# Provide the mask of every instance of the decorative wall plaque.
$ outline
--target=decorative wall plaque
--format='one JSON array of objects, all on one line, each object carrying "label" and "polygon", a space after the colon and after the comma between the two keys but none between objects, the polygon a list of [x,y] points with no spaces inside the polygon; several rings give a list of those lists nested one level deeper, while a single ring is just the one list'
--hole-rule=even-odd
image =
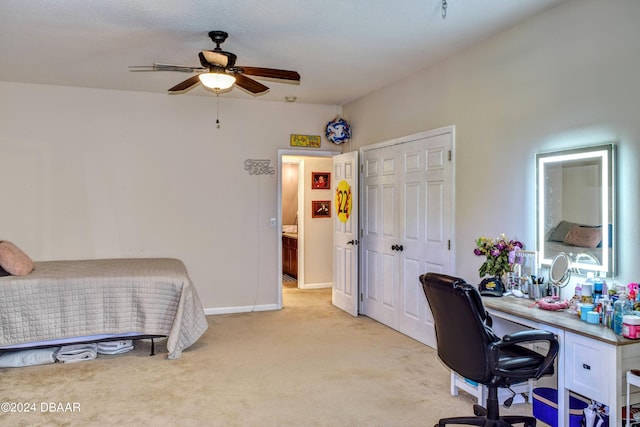
[{"label": "decorative wall plaque", "polygon": [[321,144],[320,136],[290,134],[290,146],[303,147],[320,148]]}]

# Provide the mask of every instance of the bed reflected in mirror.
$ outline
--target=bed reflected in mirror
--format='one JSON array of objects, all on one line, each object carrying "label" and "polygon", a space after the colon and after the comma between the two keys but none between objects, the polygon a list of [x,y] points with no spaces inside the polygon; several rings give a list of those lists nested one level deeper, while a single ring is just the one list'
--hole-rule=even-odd
[{"label": "bed reflected in mirror", "polygon": [[581,274],[591,271],[611,277],[615,275],[615,235],[616,229],[614,203],[615,190],[614,169],[615,146],[610,144],[555,152],[536,154],[537,220],[536,244],[540,266],[547,267],[558,253],[564,252],[569,256],[574,272]]}]

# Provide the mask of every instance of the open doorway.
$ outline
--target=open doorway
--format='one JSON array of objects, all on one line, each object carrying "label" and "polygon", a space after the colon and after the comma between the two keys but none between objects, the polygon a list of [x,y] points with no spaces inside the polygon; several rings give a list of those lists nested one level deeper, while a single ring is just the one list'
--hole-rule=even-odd
[{"label": "open doorway", "polygon": [[[331,180],[332,158],[337,153],[329,152],[309,152],[298,150],[279,150],[279,169],[278,214],[282,237],[279,241],[279,272],[282,279],[279,291],[279,306],[282,307],[282,288],[310,289],[331,288],[333,284],[332,236],[332,224],[331,205],[333,193]],[[330,181],[325,185],[313,185],[313,176],[320,176]],[[329,209],[326,215],[314,213],[312,208],[317,205]]]},{"label": "open doorway", "polygon": [[282,169],[282,178],[281,182],[282,194],[282,206],[281,210],[282,224],[282,284],[283,288],[298,288],[298,232],[299,218],[301,207],[299,203],[300,195],[303,191],[300,185],[304,180],[299,171],[304,169],[304,160],[296,156],[287,156],[283,158]]}]

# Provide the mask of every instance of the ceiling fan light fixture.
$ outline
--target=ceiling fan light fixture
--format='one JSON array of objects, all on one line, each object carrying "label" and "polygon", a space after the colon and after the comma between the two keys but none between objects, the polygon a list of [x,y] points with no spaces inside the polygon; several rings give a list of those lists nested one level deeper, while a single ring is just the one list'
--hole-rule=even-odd
[{"label": "ceiling fan light fixture", "polygon": [[230,88],[235,84],[236,78],[230,74],[218,72],[211,72],[199,74],[199,79],[202,84],[207,88],[216,92],[224,91]]}]

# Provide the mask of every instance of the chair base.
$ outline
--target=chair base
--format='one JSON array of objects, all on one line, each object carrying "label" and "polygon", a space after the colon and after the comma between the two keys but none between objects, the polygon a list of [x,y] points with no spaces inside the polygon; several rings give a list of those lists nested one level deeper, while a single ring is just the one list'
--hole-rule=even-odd
[{"label": "chair base", "polygon": [[496,420],[491,420],[484,416],[470,416],[468,417],[453,417],[440,419],[438,423],[433,427],[444,427],[448,424],[461,425],[472,425],[484,427],[510,427],[516,424],[522,423],[526,427],[536,427],[536,420],[534,417],[524,416],[503,416]]},{"label": "chair base", "polygon": [[536,427],[536,418],[522,415],[506,416],[498,416],[497,393],[494,387],[488,391],[490,395],[488,400],[489,404],[489,409],[476,404],[472,405],[475,416],[461,417],[453,417],[440,419],[434,427],[444,427],[448,424],[461,425],[472,425],[484,427],[511,427],[512,425],[521,423],[526,427]]}]

